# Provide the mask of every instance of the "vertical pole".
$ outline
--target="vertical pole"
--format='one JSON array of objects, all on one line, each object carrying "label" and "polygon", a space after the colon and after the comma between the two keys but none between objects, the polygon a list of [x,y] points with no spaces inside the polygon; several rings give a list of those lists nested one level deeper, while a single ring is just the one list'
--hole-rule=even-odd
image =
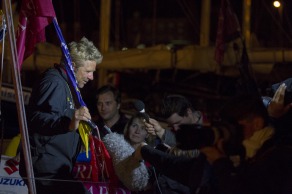
[{"label": "vertical pole", "polygon": [[120,22],[121,6],[121,0],[116,0],[115,3],[115,33],[114,31],[115,39],[115,49],[119,49],[120,47]]},{"label": "vertical pole", "polygon": [[[283,45],[284,47],[283,42],[284,44],[283,39],[283,34],[282,32],[284,31],[283,14],[283,5],[284,3],[282,2],[279,8],[278,8],[280,20],[280,25],[281,25],[280,29],[281,29],[279,34],[280,38],[280,45],[282,52],[283,50]],[[283,51],[282,54],[283,61],[284,63],[284,59],[283,55],[284,57]]]},{"label": "vertical pole", "polygon": [[209,42],[210,26],[210,14],[211,4],[211,0],[202,0],[201,13],[200,31],[200,46],[206,47],[209,46]]},{"label": "vertical pole", "polygon": [[251,0],[243,0],[243,17],[242,32],[245,39],[246,47],[249,48],[250,48],[251,44],[250,26],[251,10]]},{"label": "vertical pole", "polygon": [[11,5],[11,1],[9,0],[5,0],[5,14],[7,19],[7,23],[10,46],[11,52],[11,58],[13,63],[12,70],[12,74],[15,92],[15,97],[17,108],[18,117],[20,129],[22,139],[21,139],[26,168],[28,181],[28,187],[30,194],[35,194],[36,192],[34,175],[31,161],[31,156],[29,142],[25,111],[24,104],[22,89],[21,85],[20,72],[18,68],[19,67],[18,63],[19,63],[17,55],[16,44],[14,29],[13,22]]},{"label": "vertical pole", "polygon": [[155,46],[156,44],[156,40],[157,42],[156,37],[157,39],[156,34],[157,27],[156,29],[157,23],[157,0],[153,0],[153,8],[152,23],[152,46]]},{"label": "vertical pole", "polygon": [[[109,36],[110,26],[111,12],[110,7],[111,9],[111,0],[101,0],[101,8],[100,27],[100,47],[101,53],[104,53],[108,51],[109,45]],[[98,71],[98,87],[99,87],[105,84],[107,80],[107,70],[105,69],[101,69],[101,67]]]}]

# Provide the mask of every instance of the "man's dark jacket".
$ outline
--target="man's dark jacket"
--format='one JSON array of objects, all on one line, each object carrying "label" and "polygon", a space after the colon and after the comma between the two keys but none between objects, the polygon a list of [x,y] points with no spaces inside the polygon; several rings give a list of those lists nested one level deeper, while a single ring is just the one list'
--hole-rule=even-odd
[{"label": "man's dark jacket", "polygon": [[[40,79],[33,88],[27,112],[27,119],[32,158],[32,161],[35,178],[72,180],[73,178],[71,174],[77,156],[80,150],[81,141],[77,130],[71,131],[69,129],[69,124],[74,113],[75,106],[71,92],[67,83],[67,76],[63,68],[55,67],[57,68],[52,68],[43,73]],[[26,176],[24,163],[23,159],[20,164],[20,173],[22,176]],[[49,185],[53,183],[50,181],[38,181],[37,183],[41,185]]]}]

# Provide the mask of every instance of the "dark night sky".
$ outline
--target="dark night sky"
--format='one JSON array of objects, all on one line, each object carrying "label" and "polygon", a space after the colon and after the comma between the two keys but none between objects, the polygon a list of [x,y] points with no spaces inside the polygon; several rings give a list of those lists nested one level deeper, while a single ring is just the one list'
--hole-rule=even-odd
[{"label": "dark night sky", "polygon": [[[199,31],[201,0],[125,0],[120,2],[120,8],[117,13],[116,1],[112,1],[112,9],[111,39],[114,41],[115,24],[118,20],[120,27],[120,41],[127,42],[127,21],[133,17],[135,13],[139,12],[141,18],[146,19],[161,18],[185,18],[189,21],[192,21],[190,29],[193,29],[194,38],[196,35],[197,37],[193,39],[198,41]],[[292,30],[291,22],[292,20],[290,12],[292,5],[292,1],[286,0],[284,4],[283,17],[284,28],[280,27],[280,19],[279,14],[276,9],[272,5],[272,0],[254,0],[252,3],[251,30],[256,35],[259,42],[262,46],[279,46],[280,38],[281,37],[285,39],[285,46],[290,47],[292,46],[292,38],[290,38]],[[78,5],[79,9],[74,6],[74,1],[70,0],[53,0],[54,5],[58,19],[60,23],[64,22],[68,24],[68,30],[72,32],[74,30],[70,26],[76,17],[77,10],[79,10],[79,14],[81,23],[81,33],[87,36],[96,38],[99,30],[100,1],[86,0],[79,1]],[[215,1],[211,1],[212,5],[211,12],[211,25],[210,42],[215,42],[219,7],[220,1]],[[236,0],[230,0],[230,1],[241,22],[242,16],[242,1]],[[69,40],[74,37],[68,37]]]},{"label": "dark night sky", "polygon": [[[142,19],[152,19],[156,12],[156,18],[185,18],[195,20],[192,27],[195,40],[198,40],[199,33],[200,12],[201,2],[205,0],[120,0],[121,4],[118,15],[116,15],[116,4],[118,0],[112,0],[112,12],[111,41],[115,41],[114,33],[115,29],[114,23],[118,20],[120,25],[120,39],[126,46],[127,42],[127,21],[132,18],[135,12],[138,11]],[[291,35],[292,29],[291,20],[292,0],[286,0],[284,5],[283,16],[283,30],[279,24],[280,19],[278,12],[272,6],[272,0],[252,0],[251,31],[255,33],[260,45],[273,47],[280,46],[281,40],[288,47],[292,48],[292,40]],[[100,0],[78,0],[78,6],[74,6],[75,0],[52,0],[54,5],[58,20],[60,24],[67,23],[67,30],[62,29],[66,41],[69,42],[75,38],[73,36],[74,32],[73,23],[79,11],[79,16],[81,28],[80,36],[86,36],[98,43],[99,39],[100,7]],[[190,95],[196,101],[198,97],[188,92],[193,91],[197,83],[202,89],[201,83],[213,82],[208,86],[218,86],[212,73],[205,79],[200,80],[201,76],[192,76],[198,79],[193,82],[186,79],[185,72],[182,75],[183,80],[187,80],[187,83],[180,83],[177,89],[188,91],[184,94]],[[132,95],[133,91],[144,92],[143,95],[135,97],[145,97],[151,89],[157,89],[151,85],[154,80],[149,80],[149,73],[140,81],[140,74],[128,83]],[[212,5],[211,14],[211,30],[210,37],[211,43],[215,43],[218,15],[220,0],[211,0]],[[231,3],[241,22],[242,8],[242,0],[230,0]],[[233,87],[234,80],[228,80],[221,85],[223,91],[217,91],[220,95],[230,95],[225,93],[232,91],[229,88]],[[167,70],[166,74],[168,77],[173,74],[172,70]],[[172,83],[169,90],[174,91],[176,85]],[[142,80],[144,83],[145,91],[141,91]],[[54,37],[49,36],[48,39],[54,42]],[[54,28],[50,33],[56,36]],[[175,81],[179,83],[179,73]],[[162,89],[157,87],[158,91],[164,91],[165,88]],[[205,103],[211,106],[215,107],[213,103]],[[31,73],[28,78],[35,77]],[[124,74],[120,79],[127,78]],[[189,87],[182,88],[182,84]],[[207,92],[211,89],[206,86]],[[56,45],[60,42],[57,39]],[[202,94],[203,90],[198,92]],[[284,69],[286,74],[287,68]],[[137,84],[136,88],[133,84]],[[168,88],[171,85],[167,84]]]}]

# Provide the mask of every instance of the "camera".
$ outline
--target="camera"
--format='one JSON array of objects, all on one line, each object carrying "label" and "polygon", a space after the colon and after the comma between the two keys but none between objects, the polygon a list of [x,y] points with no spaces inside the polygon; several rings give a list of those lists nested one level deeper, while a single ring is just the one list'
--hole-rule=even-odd
[{"label": "camera", "polygon": [[176,133],[177,148],[184,150],[199,149],[208,146],[215,146],[219,139],[223,139],[223,148],[225,153],[229,155],[235,155],[242,151],[242,147],[243,135],[242,127],[237,123],[232,121],[233,122],[229,122],[217,121],[219,122],[214,122],[209,126],[205,126],[194,124],[186,124],[180,125],[180,129]]}]

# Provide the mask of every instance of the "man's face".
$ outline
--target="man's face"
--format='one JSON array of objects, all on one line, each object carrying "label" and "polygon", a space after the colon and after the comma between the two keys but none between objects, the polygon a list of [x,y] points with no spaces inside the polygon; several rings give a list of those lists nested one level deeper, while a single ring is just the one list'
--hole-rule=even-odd
[{"label": "man's face", "polygon": [[95,61],[90,61],[88,60],[83,62],[83,66],[78,67],[80,68],[75,68],[75,74],[77,82],[79,88],[83,88],[86,83],[90,80],[93,80],[94,78],[93,73],[95,72],[96,68],[97,65]]},{"label": "man's face", "polygon": [[183,124],[201,124],[201,118],[200,120],[201,115],[202,114],[197,111],[194,112],[190,109],[188,109],[187,112],[187,114],[183,116],[178,115],[180,114],[174,113],[168,118],[166,120],[168,124],[172,129],[174,131],[176,131],[180,129],[179,126]]},{"label": "man's face", "polygon": [[173,130],[175,131],[179,130],[179,125],[184,124],[192,124],[192,120],[188,115],[186,116],[181,116],[176,113],[173,114],[166,120],[168,124],[172,129]]},{"label": "man's face", "polygon": [[118,113],[119,115],[119,110],[120,106],[116,101],[112,92],[108,92],[101,94],[98,96],[97,103],[97,109],[99,114],[102,118],[104,120],[110,120],[116,116]]}]

